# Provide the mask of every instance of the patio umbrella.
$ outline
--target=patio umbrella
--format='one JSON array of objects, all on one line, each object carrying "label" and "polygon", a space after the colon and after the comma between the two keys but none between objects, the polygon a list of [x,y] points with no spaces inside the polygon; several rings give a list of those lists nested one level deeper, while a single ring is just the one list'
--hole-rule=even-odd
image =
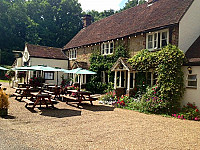
[{"label": "patio umbrella", "polygon": [[84,69],[81,70],[77,71],[76,74],[87,74],[85,75],[89,74],[87,75],[91,74],[92,75],[97,73],[95,72]]},{"label": "patio umbrella", "polygon": [[4,70],[5,71],[10,70],[3,67],[0,67],[0,70]]}]

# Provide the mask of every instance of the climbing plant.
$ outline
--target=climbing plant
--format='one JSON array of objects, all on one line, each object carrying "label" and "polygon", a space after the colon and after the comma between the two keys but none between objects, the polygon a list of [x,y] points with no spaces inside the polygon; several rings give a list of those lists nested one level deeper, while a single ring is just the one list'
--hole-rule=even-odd
[{"label": "climbing plant", "polygon": [[155,52],[151,52],[147,50],[143,50],[141,51],[136,55],[129,59],[129,63],[138,71],[144,72],[148,72],[151,68],[155,69],[155,73],[158,74],[156,87],[152,88],[153,89],[149,88],[142,98],[142,102],[146,107],[148,103],[148,108],[152,108],[147,111],[155,111],[155,109],[151,109],[156,107],[156,109],[158,113],[163,112],[170,112],[175,110],[180,107],[180,100],[184,93],[184,86],[183,73],[181,69],[182,64],[183,65],[185,58],[185,56],[183,52],[175,46],[171,45],[168,45],[160,50],[160,51]]},{"label": "climbing plant", "polygon": [[[129,57],[128,51],[124,48],[125,47],[121,45],[116,47],[113,54],[109,55],[101,55],[99,50],[93,53],[90,58],[90,70],[95,71],[97,74],[97,76],[89,80],[92,81],[87,84],[89,85],[88,87],[91,91],[91,89],[95,90],[93,89],[97,90],[92,92],[96,92],[100,89],[101,93],[108,87],[102,83],[101,82],[101,72],[103,71],[107,72],[110,80],[111,82],[114,78],[114,77],[111,71],[111,69],[112,67],[119,57]],[[100,87],[98,90],[97,87]]]}]

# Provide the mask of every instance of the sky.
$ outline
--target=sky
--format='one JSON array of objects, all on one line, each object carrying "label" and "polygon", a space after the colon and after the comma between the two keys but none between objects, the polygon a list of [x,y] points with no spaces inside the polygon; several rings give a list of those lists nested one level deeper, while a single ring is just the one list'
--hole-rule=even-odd
[{"label": "sky", "polygon": [[102,11],[111,9],[118,10],[121,8],[123,8],[124,5],[125,7],[125,3],[129,0],[78,0],[79,3],[81,3],[81,6],[84,11],[91,10],[95,10],[100,12]]}]

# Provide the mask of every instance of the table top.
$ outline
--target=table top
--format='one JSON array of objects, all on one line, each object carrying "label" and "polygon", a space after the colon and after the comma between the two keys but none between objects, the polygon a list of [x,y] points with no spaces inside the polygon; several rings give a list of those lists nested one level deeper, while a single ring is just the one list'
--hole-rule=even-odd
[{"label": "table top", "polygon": [[45,96],[49,97],[50,95],[46,93],[42,92],[42,93],[35,92],[31,92],[32,95],[35,96],[44,96],[45,98]]}]

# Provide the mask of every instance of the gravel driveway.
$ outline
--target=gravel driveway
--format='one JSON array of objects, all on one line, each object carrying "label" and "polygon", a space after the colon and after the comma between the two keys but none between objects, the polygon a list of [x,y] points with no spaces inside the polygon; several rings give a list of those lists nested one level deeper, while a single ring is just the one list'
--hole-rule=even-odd
[{"label": "gravel driveway", "polygon": [[[93,107],[87,103],[78,108],[76,108],[74,103],[69,103],[72,105],[67,105],[63,101],[54,106],[58,109],[35,108],[35,111],[25,108],[25,103],[14,100],[14,97],[10,97],[10,101],[9,116],[6,118],[0,118],[0,149],[7,150],[21,150],[54,149],[58,150],[71,149],[77,150],[81,149],[90,150],[125,149],[129,150],[136,149],[154,149],[158,150],[167,149],[176,149],[180,150],[191,149],[200,149],[200,122],[174,119],[175,118],[168,118],[156,115],[149,115],[140,113],[133,111],[115,108],[109,106],[101,105],[96,102]],[[6,93],[13,92],[13,89],[8,89]],[[5,82],[2,86],[8,86]]]}]

